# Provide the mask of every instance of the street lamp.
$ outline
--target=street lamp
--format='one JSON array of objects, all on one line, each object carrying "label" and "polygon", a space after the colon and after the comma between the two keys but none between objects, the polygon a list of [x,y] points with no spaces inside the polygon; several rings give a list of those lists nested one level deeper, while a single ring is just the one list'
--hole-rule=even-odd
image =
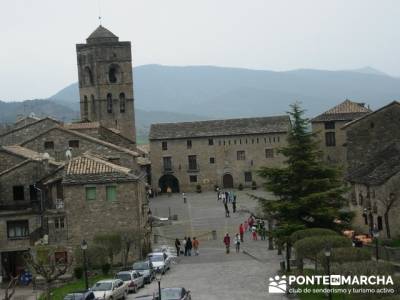
[{"label": "street lamp", "polygon": [[155,277],[158,283],[158,288],[159,296],[158,300],[161,300],[161,281],[162,275],[161,271],[157,272],[156,271]]},{"label": "street lamp", "polygon": [[327,266],[328,280],[328,289],[329,287],[328,294],[328,299],[331,300],[332,300],[331,289],[331,283],[330,264],[331,248],[327,246],[324,251],[324,254],[327,260]]},{"label": "street lamp", "polygon": [[375,228],[372,233],[373,233],[373,236],[375,240],[376,246],[376,260],[377,262],[379,258],[378,251],[378,240],[380,233],[379,235],[379,230],[376,228]]},{"label": "street lamp", "polygon": [[82,240],[81,244],[81,248],[83,251],[83,264],[85,276],[85,282],[86,292],[89,289],[88,282],[87,266],[86,255],[86,251],[88,247],[88,245],[86,241],[84,240]]}]

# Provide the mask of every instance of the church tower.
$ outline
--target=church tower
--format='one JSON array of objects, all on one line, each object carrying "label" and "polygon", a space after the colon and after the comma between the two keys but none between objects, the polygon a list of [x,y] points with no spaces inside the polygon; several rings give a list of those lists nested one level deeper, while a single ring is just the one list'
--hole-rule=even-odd
[{"label": "church tower", "polygon": [[98,122],[103,126],[118,131],[125,137],[135,142],[135,130],[134,107],[132,67],[131,47],[131,43],[127,41],[119,41],[119,38],[101,25],[87,38],[86,44],[76,44],[78,70],[80,101],[80,113],[82,122]]}]

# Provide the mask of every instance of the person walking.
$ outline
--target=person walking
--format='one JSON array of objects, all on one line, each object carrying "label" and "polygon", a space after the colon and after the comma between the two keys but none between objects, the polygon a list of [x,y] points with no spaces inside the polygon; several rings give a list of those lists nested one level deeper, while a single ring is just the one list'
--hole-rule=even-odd
[{"label": "person walking", "polygon": [[217,185],[216,189],[217,195],[217,201],[221,200],[220,199],[220,189]]},{"label": "person walking", "polygon": [[195,238],[197,237],[193,237],[192,245],[193,245],[194,252],[195,256],[198,256],[199,254],[198,247],[199,249],[199,241]]},{"label": "person walking", "polygon": [[235,198],[232,194],[232,201],[231,199],[232,203],[232,207],[233,213],[236,213],[236,196]]},{"label": "person walking", "polygon": [[191,256],[191,252],[193,245],[192,247],[192,242],[190,238],[191,237],[188,237],[186,245],[188,250],[187,251],[188,256]]},{"label": "person walking", "polygon": [[183,201],[183,203],[187,203],[187,198],[185,193],[182,193]]},{"label": "person walking", "polygon": [[225,191],[225,197],[228,203],[229,202],[230,202],[229,196],[229,192],[227,191]]},{"label": "person walking", "polygon": [[258,239],[257,236],[257,231],[255,226],[253,226],[251,230],[252,230],[252,239],[256,241]]},{"label": "person walking", "polygon": [[234,239],[235,249],[236,249],[236,253],[239,253],[240,251],[240,243],[241,241],[238,233],[237,233]]},{"label": "person walking", "polygon": [[243,224],[240,224],[239,228],[240,240],[241,242],[245,241],[243,239],[245,230]]},{"label": "person walking", "polygon": [[230,250],[230,237],[228,233],[227,232],[223,240],[224,245],[225,243],[226,250],[226,254],[229,254]]},{"label": "person walking", "polygon": [[177,256],[180,256],[180,250],[181,244],[178,238],[175,240],[175,245],[177,253]]},{"label": "person walking", "polygon": [[223,203],[225,210],[225,216],[228,217],[230,216],[230,214],[227,202],[228,201],[226,197],[223,199]]},{"label": "person walking", "polygon": [[183,242],[184,257],[185,256],[187,256],[187,238],[185,235]]},{"label": "person walking", "polygon": [[223,204],[225,199],[226,199],[225,193],[223,190],[220,194],[220,199],[222,200]]}]

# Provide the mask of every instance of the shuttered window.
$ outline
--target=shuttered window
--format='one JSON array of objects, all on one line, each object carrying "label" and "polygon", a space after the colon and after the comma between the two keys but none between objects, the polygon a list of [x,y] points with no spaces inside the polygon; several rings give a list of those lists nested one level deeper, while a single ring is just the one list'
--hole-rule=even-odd
[{"label": "shuttered window", "polygon": [[92,200],[96,200],[96,187],[86,187],[86,200],[90,201]]},{"label": "shuttered window", "polygon": [[106,189],[106,197],[107,201],[110,201],[111,202],[116,200],[116,186],[107,186]]}]

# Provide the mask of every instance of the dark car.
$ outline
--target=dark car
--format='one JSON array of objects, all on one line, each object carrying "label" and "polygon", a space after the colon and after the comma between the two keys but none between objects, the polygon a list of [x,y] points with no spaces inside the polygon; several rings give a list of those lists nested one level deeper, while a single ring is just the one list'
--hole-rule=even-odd
[{"label": "dark car", "polygon": [[[190,291],[182,287],[178,287],[180,288],[162,288],[161,291],[161,299],[164,300],[191,300],[191,296]],[[159,300],[158,292],[155,298],[155,299]]]},{"label": "dark car", "polygon": [[85,291],[81,292],[77,292],[71,293],[66,295],[63,300],[93,300],[95,299],[95,295],[90,291],[84,292]]},{"label": "dark car", "polygon": [[133,264],[132,269],[132,270],[137,271],[140,275],[144,277],[144,282],[147,283],[151,283],[155,277],[155,272],[151,261],[147,260],[145,261],[140,261]]}]

